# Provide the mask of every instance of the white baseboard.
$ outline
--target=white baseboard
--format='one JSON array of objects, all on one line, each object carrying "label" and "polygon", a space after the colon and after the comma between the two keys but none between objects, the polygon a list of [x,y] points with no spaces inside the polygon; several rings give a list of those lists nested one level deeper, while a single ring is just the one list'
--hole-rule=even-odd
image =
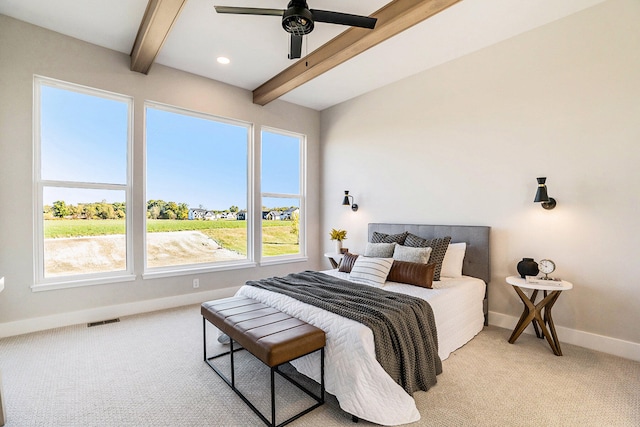
[{"label": "white baseboard", "polygon": [[55,328],[111,319],[124,316],[201,303],[205,301],[233,296],[239,287],[226,288],[162,298],[96,308],[65,313],[4,323],[0,323],[0,338],[18,335]]},{"label": "white baseboard", "polygon": [[[565,342],[571,344],[637,361],[640,361],[640,344],[632,342],[572,329],[560,326],[556,326],[556,331],[561,344]],[[518,322],[518,318],[500,313],[489,311],[489,324],[495,326],[512,330]],[[524,332],[530,334],[535,334],[533,327],[529,325]]]},{"label": "white baseboard", "polygon": [[[118,317],[137,314],[204,302],[210,300],[233,296],[240,287],[232,287],[201,292],[103,307],[22,320],[4,323],[0,323],[0,338],[18,335],[61,327],[110,319]],[[559,326],[556,326],[560,341],[640,362],[640,344]],[[495,326],[507,329],[513,329],[518,321],[517,317],[489,311],[489,324]],[[525,329],[525,333],[535,334],[531,325]]]}]

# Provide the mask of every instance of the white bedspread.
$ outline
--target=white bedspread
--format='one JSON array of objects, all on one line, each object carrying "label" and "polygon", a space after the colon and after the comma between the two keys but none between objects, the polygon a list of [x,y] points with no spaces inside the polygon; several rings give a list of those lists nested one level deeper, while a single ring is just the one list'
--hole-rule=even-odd
[{"label": "white bedspread", "polygon": [[[284,295],[245,285],[236,294],[255,299],[320,328],[326,332],[325,367],[325,383],[327,391],[335,396],[343,410],[360,418],[383,425],[398,425],[417,421],[421,418],[413,398],[386,373],[375,357],[375,349],[372,331],[362,324],[316,307],[303,303]],[[384,289],[420,297],[428,301],[433,309],[438,335],[440,359],[445,360],[451,352],[465,344],[482,330],[484,319],[482,304],[486,285],[482,280],[465,276],[459,279],[444,279],[434,283],[434,290],[410,285],[391,282],[385,284]],[[292,362],[293,366],[301,373],[319,382],[320,378],[319,354],[315,353]],[[349,274],[331,270],[323,272],[348,280]]]}]

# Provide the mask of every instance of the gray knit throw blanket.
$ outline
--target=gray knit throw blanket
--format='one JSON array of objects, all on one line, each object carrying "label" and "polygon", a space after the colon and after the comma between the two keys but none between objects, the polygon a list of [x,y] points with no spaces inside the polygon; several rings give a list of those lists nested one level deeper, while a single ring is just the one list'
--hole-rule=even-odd
[{"label": "gray knit throw blanket", "polygon": [[436,376],[442,372],[442,364],[438,354],[437,333],[432,309],[429,303],[422,299],[340,279],[320,272],[307,271],[280,277],[268,278],[257,281],[247,281],[248,285],[283,294],[309,304],[359,322],[370,328],[374,337],[376,358],[387,373],[410,394],[417,390],[427,390],[437,382]]}]

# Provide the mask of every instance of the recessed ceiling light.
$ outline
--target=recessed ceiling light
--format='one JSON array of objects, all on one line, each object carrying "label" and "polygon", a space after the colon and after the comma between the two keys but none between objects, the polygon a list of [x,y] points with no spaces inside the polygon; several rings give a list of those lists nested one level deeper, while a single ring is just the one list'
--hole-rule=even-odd
[{"label": "recessed ceiling light", "polygon": [[217,58],[217,62],[221,64],[225,64],[225,65],[230,63],[230,59],[226,57],[221,56]]}]

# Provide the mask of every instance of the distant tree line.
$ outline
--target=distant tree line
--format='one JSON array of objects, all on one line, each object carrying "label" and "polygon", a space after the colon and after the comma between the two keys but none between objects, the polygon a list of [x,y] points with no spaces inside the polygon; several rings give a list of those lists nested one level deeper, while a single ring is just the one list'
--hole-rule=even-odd
[{"label": "distant tree line", "polygon": [[188,219],[189,208],[186,203],[166,202],[162,200],[149,200],[147,203],[147,218],[154,219],[173,219],[184,220]]},{"label": "distant tree line", "polygon": [[[126,204],[122,202],[109,203],[104,200],[100,202],[68,204],[64,201],[59,200],[50,205],[45,205],[43,211],[45,219],[63,218],[80,219],[122,219],[126,217]],[[149,200],[147,203],[147,218],[152,219],[171,219],[184,220],[188,219],[189,213],[189,206],[185,203],[177,203],[172,201],[166,202],[162,200]],[[238,212],[239,208],[234,205],[225,211],[220,211],[214,210],[215,213],[226,212]],[[263,210],[276,210],[283,211],[288,208],[268,208],[263,206]]]},{"label": "distant tree line", "polygon": [[102,202],[84,203],[79,203],[76,205],[68,204],[64,201],[57,200],[51,205],[45,205],[43,211],[45,219],[58,218],[89,219],[120,219],[126,217],[126,208],[125,203],[121,202],[107,203],[104,199]]}]

